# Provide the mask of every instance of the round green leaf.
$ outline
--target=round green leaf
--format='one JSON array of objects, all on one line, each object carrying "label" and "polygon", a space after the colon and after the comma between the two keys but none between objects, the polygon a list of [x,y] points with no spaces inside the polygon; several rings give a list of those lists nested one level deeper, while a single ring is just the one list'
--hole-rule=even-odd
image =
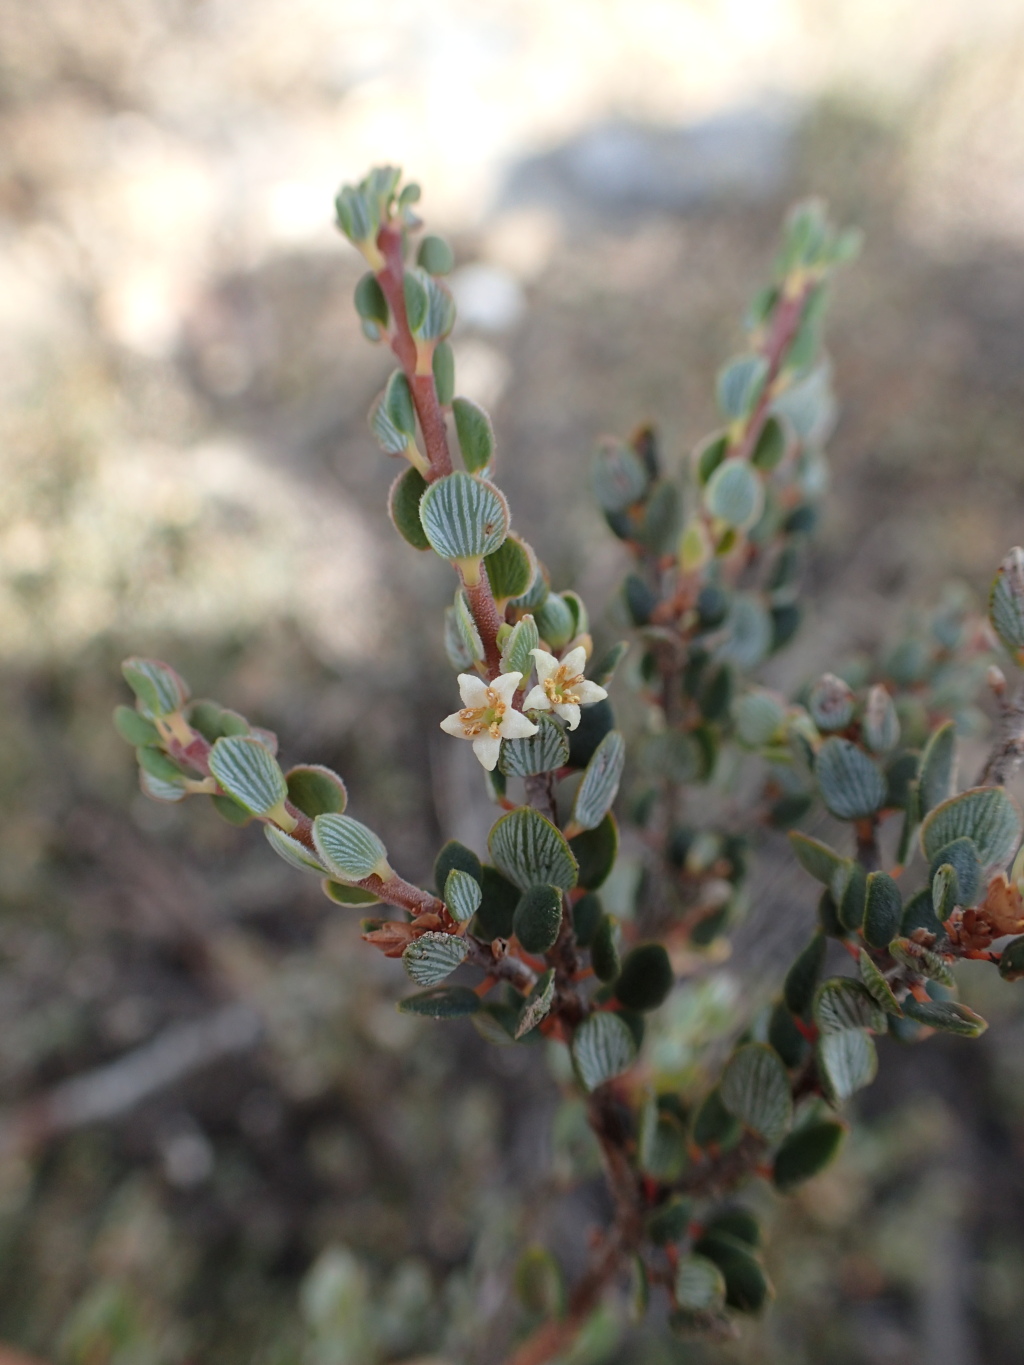
[{"label": "round green leaf", "polygon": [[407,973],[416,984],[423,986],[434,986],[440,983],[464,961],[469,949],[465,940],[457,935],[428,931],[410,942],[402,953],[402,962]]},{"label": "round green leaf", "polygon": [[304,764],[293,767],[285,775],[289,802],[311,819],[321,814],[343,812],[347,804],[347,790],[342,779],[330,769],[321,765]]},{"label": "round green leaf", "polygon": [[312,872],[322,877],[326,870],[322,863],[299,841],[286,834],[274,825],[266,823],[263,827],[265,836],[272,849],[285,861],[298,870]]},{"label": "round green leaf", "polygon": [[676,1300],[680,1307],[691,1312],[716,1312],[724,1306],[726,1287],[722,1272],[714,1262],[701,1255],[690,1255],[679,1262],[676,1272],[674,1288]]},{"label": "round green leaf", "polygon": [[454,867],[448,874],[444,884],[443,899],[451,915],[460,922],[465,922],[471,919],[480,906],[482,895],[480,882],[470,873]]},{"label": "round green leaf", "polygon": [[674,973],[666,950],[659,942],[637,945],[626,957],[615,985],[615,997],[628,1009],[642,1011],[652,1010],[660,1006],[670,993],[674,984]]},{"label": "round green leaf", "polygon": [[417,264],[432,275],[448,275],[454,267],[454,256],[450,246],[443,238],[429,233],[421,240],[417,255]]},{"label": "round green leaf", "polygon": [[884,871],[874,871],[868,875],[863,930],[865,939],[870,946],[881,949],[887,947],[892,938],[899,933],[903,909],[901,893],[894,879]]},{"label": "round green leaf", "polygon": [[740,530],[750,528],[759,518],[764,508],[764,485],[756,470],[745,459],[730,457],[722,462],[711,476],[704,491],[705,504],[710,514]]},{"label": "round green leaf", "polygon": [[271,753],[257,738],[246,736],[219,737],[211,749],[208,762],[211,773],[225,792],[246,809],[256,815],[268,815],[282,808],[287,796],[287,787],[284,775]]},{"label": "round green leaf", "polygon": [[486,557],[485,564],[492,593],[499,604],[520,596],[527,590],[533,581],[536,570],[535,559],[529,547],[515,535],[509,534],[498,550]]},{"label": "round green leaf", "polygon": [[615,1013],[599,1012],[589,1016],[577,1029],[572,1042],[572,1057],[581,1082],[586,1090],[591,1091],[629,1068],[635,1060],[637,1047],[630,1029]]},{"label": "round green leaf", "polygon": [[846,860],[823,842],[797,831],[791,831],[788,836],[795,855],[803,868],[813,877],[830,888],[837,870]]},{"label": "round green leaf", "polygon": [[182,709],[191,694],[187,683],[170,667],[160,661],[133,656],[122,663],[122,674],[140,703],[146,718],[160,717]]},{"label": "round green leaf", "polygon": [[511,811],[496,822],[491,831],[488,842],[490,853],[496,868],[523,891],[534,885],[548,883],[567,890],[576,884],[578,868],[568,844],[558,829],[540,813],[531,807],[524,806]]},{"label": "round green leaf", "polygon": [[1019,547],[1014,547],[1002,563],[992,586],[989,601],[989,619],[997,635],[1009,652],[1015,657],[1019,657],[1024,648],[1024,551]]},{"label": "round green leaf", "polygon": [[919,812],[922,817],[950,796],[954,781],[956,765],[956,730],[954,721],[948,721],[931,734],[921,756],[918,771],[918,792]]},{"label": "round green leaf", "polygon": [[868,1033],[859,1029],[846,1029],[823,1035],[817,1042],[817,1056],[819,1071],[831,1098],[836,1102],[841,1102],[872,1082],[877,1071],[877,1053],[872,1039]]},{"label": "round green leaf", "polygon": [[531,650],[539,646],[539,631],[532,615],[526,614],[518,621],[503,644],[501,656],[501,669],[503,673],[518,672],[527,678],[533,665]]},{"label": "round green leaf", "polygon": [[421,500],[428,486],[418,469],[410,466],[397,476],[390,487],[388,499],[388,513],[396,529],[406,542],[418,550],[428,550],[430,545],[422,525],[419,512]]},{"label": "round green leaf", "polygon": [[557,939],[562,920],[562,890],[555,885],[536,885],[527,889],[521,897],[514,913],[513,930],[522,947],[531,954],[542,954],[552,947]]},{"label": "round green leaf", "polygon": [[380,903],[380,899],[375,893],[364,888],[332,880],[328,878],[321,883],[321,888],[326,897],[336,904],[348,907],[364,907]]},{"label": "round green leaf", "polygon": [[768,362],[763,355],[750,354],[734,358],[719,373],[716,384],[716,391],[719,407],[724,417],[731,421],[747,418],[760,397],[768,372]]},{"label": "round green leaf", "polygon": [[1019,808],[1003,787],[980,787],[968,790],[943,802],[928,814],[921,827],[920,838],[925,857],[931,860],[943,846],[963,836],[972,839],[977,849],[979,860],[984,868],[1005,865],[1012,856],[1020,840],[1023,826]]},{"label": "round green leaf", "polygon": [[468,874],[482,885],[483,875],[480,859],[475,853],[465,845],[454,839],[442,846],[435,859],[433,871],[434,877],[434,885],[440,894],[445,887],[449,873],[454,869],[458,869]]},{"label": "round green leaf", "polygon": [[341,881],[358,882],[373,874],[390,876],[386,848],[378,837],[363,824],[343,814],[325,814],[316,817],[313,824],[313,838],[317,849],[333,877]]},{"label": "round green leaf", "polygon": [[438,986],[399,1001],[397,1005],[399,1012],[418,1015],[436,1019],[449,1019],[465,1017],[477,1013],[481,1006],[480,998],[468,987],[450,987]]},{"label": "round green leaf", "polygon": [[[493,428],[489,417],[483,408],[463,397],[456,397],[451,404],[458,441],[466,468],[473,474],[488,466],[494,452],[495,442]],[[524,592],[529,585],[529,579],[518,591]]]},{"label": "round green leaf", "polygon": [[902,1016],[902,1011],[894,993],[879,968],[864,949],[859,949],[858,962],[861,978],[868,992],[885,1013],[897,1017]]},{"label": "round green leaf", "polygon": [[604,736],[589,762],[575,797],[572,814],[572,825],[584,830],[595,829],[609,811],[617,793],[625,761],[625,742],[620,732],[612,729]]},{"label": "round green leaf", "polygon": [[850,978],[833,978],[822,982],[816,994],[813,1009],[813,1017],[822,1035],[853,1029],[869,1029],[877,1033],[885,1032],[887,1026],[884,1012],[863,984]]},{"label": "round green leaf", "polygon": [[721,1082],[722,1104],[746,1127],[757,1133],[773,1145],[789,1128],[792,1118],[792,1101],[789,1082],[784,1067],[774,1050],[764,1044],[750,1043],[738,1049],[728,1063]]},{"label": "round green leaf", "polygon": [[135,747],[159,747],[162,742],[159,733],[154,725],[137,711],[127,706],[119,705],[113,714],[114,725],[120,737]]},{"label": "round green leaf", "polygon": [[967,1006],[955,1001],[941,1001],[919,1002],[912,996],[908,996],[903,1005],[904,1014],[915,1022],[934,1029],[972,1038],[977,1037],[987,1029],[987,1022]]},{"label": "round green leaf", "polygon": [[499,768],[504,775],[525,777],[559,769],[566,765],[569,755],[569,741],[564,730],[552,716],[541,713],[537,715],[538,730],[534,735],[523,738],[503,741],[499,758]]},{"label": "round green leaf", "polygon": [[886,780],[876,763],[852,743],[844,739],[833,737],[825,741],[818,753],[815,764],[815,775],[823,800],[830,811],[840,819],[851,820],[862,819],[875,813],[884,805],[887,789]]},{"label": "round green leaf", "polygon": [[449,560],[478,559],[493,553],[500,547],[508,532],[509,516],[505,499],[492,485],[470,474],[457,471],[432,483],[422,498],[419,511],[422,526],[428,541],[438,555]]},{"label": "round green leaf", "polygon": [[776,1154],[773,1169],[773,1183],[783,1193],[787,1193],[826,1168],[836,1157],[846,1132],[844,1125],[832,1120],[822,1120],[806,1124],[788,1136]]},{"label": "round green leaf", "polygon": [[597,827],[574,836],[569,842],[569,847],[578,864],[578,885],[588,890],[596,890],[606,881],[614,866],[618,851],[618,827],[613,815],[609,812]]},{"label": "round green leaf", "polygon": [[827,944],[824,934],[816,932],[789,969],[784,982],[784,997],[786,1005],[792,1014],[805,1017],[811,1008],[818,980],[825,961]]},{"label": "round green leaf", "polygon": [[605,439],[598,447],[592,467],[592,486],[596,500],[604,512],[612,514],[622,513],[643,497],[649,482],[649,474],[640,457],[629,446],[613,439]]}]

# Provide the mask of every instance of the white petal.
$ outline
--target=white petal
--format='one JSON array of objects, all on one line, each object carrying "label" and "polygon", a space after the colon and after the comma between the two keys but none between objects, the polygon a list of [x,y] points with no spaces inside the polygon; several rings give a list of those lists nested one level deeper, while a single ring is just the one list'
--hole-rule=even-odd
[{"label": "white petal", "polygon": [[580,722],[580,707],[572,703],[557,703],[554,708],[556,714],[561,718],[566,721],[570,730],[575,730],[578,726]]},{"label": "white petal", "polygon": [[566,671],[566,676],[571,678],[582,674],[585,670],[587,659],[586,649],[582,646],[578,646],[569,652],[561,661]]},{"label": "white petal", "polygon": [[538,647],[529,651],[535,660],[538,678],[542,683],[557,671],[559,664],[557,659],[550,653]]},{"label": "white petal", "polygon": [[577,685],[574,690],[582,704],[590,704],[605,699],[608,695],[607,690],[595,683],[586,680],[582,683]]},{"label": "white petal", "polygon": [[539,727],[521,712],[509,709],[501,720],[500,731],[502,737],[508,739],[516,739],[529,737],[537,733]]},{"label": "white petal", "polygon": [[458,682],[463,705],[468,708],[475,708],[487,705],[487,684],[477,676],[463,673],[458,675]]},{"label": "white petal", "polygon": [[440,728],[450,735],[460,738],[471,738],[465,732],[465,728],[460,718],[459,713],[453,713],[440,722]]},{"label": "white petal", "polygon": [[500,751],[501,738],[492,738],[489,734],[485,734],[473,739],[473,749],[476,757],[487,771],[493,771],[497,764]]},{"label": "white petal", "polygon": [[524,701],[523,706],[523,710],[547,710],[551,709],[551,704],[549,699],[541,686],[537,685],[528,693]]},{"label": "white petal", "polygon": [[511,706],[513,696],[522,678],[522,674],[518,672],[511,672],[497,676],[489,685],[490,689],[496,694],[505,705]]}]

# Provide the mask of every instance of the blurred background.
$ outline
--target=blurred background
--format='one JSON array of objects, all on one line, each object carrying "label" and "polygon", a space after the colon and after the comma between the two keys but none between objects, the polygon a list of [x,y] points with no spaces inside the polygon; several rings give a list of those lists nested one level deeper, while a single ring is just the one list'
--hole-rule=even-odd
[{"label": "blurred background", "polygon": [[[585,592],[605,641],[619,628],[600,614],[625,566],[585,488],[594,437],[654,419],[672,463],[714,425],[713,374],[739,344],[739,317],[768,268],[781,215],[792,198],[814,191],[867,233],[864,257],[839,281],[829,332],[841,408],[831,496],[814,563],[809,621],[789,663],[795,677],[877,644],[952,578],[981,593],[1006,548],[1024,536],[1024,13],[1012,0],[110,0],[0,0],[0,749],[0,1339],[53,1365],[485,1365],[498,1361],[519,1320],[506,1288],[517,1245],[540,1238],[575,1272],[602,1199],[579,1116],[528,1049],[490,1050],[466,1025],[422,1025],[394,1012],[405,975],[359,943],[355,921],[273,857],[259,836],[138,795],[133,757],[109,724],[126,653],[170,659],[195,687],[280,732],[283,757],[334,765],[408,877],[425,880],[442,836],[481,844],[487,817],[435,725],[453,702],[439,631],[450,578],[396,541],[382,511],[393,468],[371,441],[364,416],[390,365],[361,339],[350,299],[362,266],[330,224],[337,184],[387,160],[424,185],[423,215],[455,243],[459,389],[491,409],[516,522],[564,586]],[[1024,1012],[1018,989],[965,973],[965,991],[994,1024],[980,1043],[934,1040],[912,1056],[889,1044],[840,1165],[771,1215],[776,1308],[727,1349],[671,1344],[653,1324],[617,1342],[610,1326],[577,1362],[761,1362],[765,1365],[1006,1365],[1024,1361]],[[698,1067],[701,1039],[775,988],[784,962],[758,941],[675,997],[659,1037],[679,1065]],[[797,879],[771,902],[789,940],[810,924],[814,892]]]}]

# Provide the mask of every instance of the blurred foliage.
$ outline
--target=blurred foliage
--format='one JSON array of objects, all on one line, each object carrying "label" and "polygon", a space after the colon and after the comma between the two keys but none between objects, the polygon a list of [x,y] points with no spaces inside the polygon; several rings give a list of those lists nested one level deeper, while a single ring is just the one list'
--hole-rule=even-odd
[{"label": "blurred foliage", "polygon": [[[137,800],[131,758],[109,727],[120,657],[135,647],[175,659],[203,693],[224,697],[357,782],[375,826],[424,879],[431,849],[461,819],[425,738],[447,695],[420,692],[411,708],[400,661],[378,652],[373,616],[398,579],[364,545],[359,518],[378,515],[390,472],[370,457],[364,415],[383,375],[349,314],[356,265],[336,252],[294,249],[254,261],[228,249],[197,286],[180,343],[162,353],[131,348],[100,325],[117,271],[109,255],[67,266],[59,325],[30,297],[33,325],[5,391],[0,826],[0,1071],[8,1113],[63,1080],[95,1068],[233,997],[252,1002],[266,1030],[261,1047],[198,1072],[118,1119],[5,1161],[0,1172],[0,1335],[55,1362],[320,1361],[489,1359],[520,1311],[501,1299],[516,1242],[544,1240],[571,1271],[580,1228],[602,1216],[599,1184],[568,1193],[569,1176],[593,1162],[587,1133],[510,1050],[489,1051],[461,1025],[443,1054],[426,1027],[393,1012],[402,972],[364,952],[353,926],[243,834]],[[823,103],[805,121],[793,183],[762,205],[711,204],[700,222],[659,214],[624,230],[602,224],[555,250],[527,290],[528,310],[507,344],[512,373],[496,406],[508,491],[531,531],[596,598],[618,572],[592,507],[567,505],[567,466],[600,430],[627,428],[640,410],[662,415],[671,449],[681,452],[711,424],[711,379],[785,199],[810,186],[865,226],[871,246],[831,325],[845,400],[830,518],[812,562],[814,612],[793,675],[894,633],[893,598],[924,600],[951,570],[980,586],[1003,545],[1018,537],[1024,403],[1020,250],[1006,240],[967,235],[956,254],[924,245],[907,220],[907,184],[922,203],[914,122],[889,126],[847,106]],[[774,1219],[767,1263],[779,1295],[772,1316],[714,1358],[739,1362],[959,1360],[944,1312],[961,1295],[968,1351],[997,1365],[1021,1361],[1023,1014],[1012,991],[978,977],[964,991],[993,1024],[980,1043],[933,1042],[924,1076],[890,1042],[841,1163]],[[78,249],[59,210],[71,172],[59,151],[80,110],[132,112],[116,54],[73,35],[62,57],[57,23],[45,48],[22,48],[23,77],[4,118],[41,108],[46,120],[18,140],[4,211],[49,274]],[[685,1069],[746,988],[767,992],[811,922],[810,898],[779,878],[764,923],[752,918],[729,977],[710,977],[682,995],[655,1043]],[[441,641],[422,627],[448,599],[444,574],[404,588],[401,622],[418,659],[442,660]],[[642,1330],[604,1358],[626,1363],[711,1359],[711,1348],[667,1344]],[[368,608],[354,615],[330,567],[340,553],[346,574],[364,564]],[[487,257],[486,233],[464,232],[460,253]],[[491,342],[471,329],[463,338],[487,367]],[[930,97],[954,129],[958,124],[939,85]],[[960,188],[947,142],[943,184]]]}]

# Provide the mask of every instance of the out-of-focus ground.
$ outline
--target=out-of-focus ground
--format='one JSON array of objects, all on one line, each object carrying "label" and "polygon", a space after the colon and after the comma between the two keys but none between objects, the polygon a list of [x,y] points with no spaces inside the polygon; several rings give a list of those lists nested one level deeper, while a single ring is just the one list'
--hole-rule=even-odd
[{"label": "out-of-focus ground", "polygon": [[[812,190],[867,233],[864,257],[841,281],[829,331],[841,406],[831,498],[811,577],[812,609],[789,676],[875,642],[952,576],[980,589],[1024,523],[1024,23],[1011,0],[899,3],[622,0],[335,3],[6,0],[0,7],[0,640],[0,892],[0,1095],[8,1115],[82,1074],[88,1086],[55,1092],[81,1128],[0,1163],[0,1336],[51,1361],[88,1365],[494,1361],[515,1319],[502,1294],[513,1244],[539,1235],[573,1267],[601,1201],[587,1189],[551,1216],[576,1140],[564,1110],[551,1158],[555,1090],[530,1050],[489,1051],[467,1027],[416,1025],[392,1009],[405,977],[359,944],[353,922],[272,856],[258,837],[137,796],[132,756],[109,727],[124,653],[168,657],[205,693],[280,731],[284,756],[335,765],[408,876],[425,879],[440,835],[480,836],[473,776],[435,729],[452,698],[437,622],[452,585],[393,538],[381,511],[393,469],[369,439],[364,415],[389,366],[361,341],[349,301],[360,266],[329,225],[336,184],[388,159],[424,183],[423,211],[458,247],[460,389],[491,407],[515,519],[563,584],[577,583],[595,607],[612,596],[621,562],[588,498],[585,473],[594,436],[655,418],[675,459],[713,425],[712,375],[738,342],[738,319],[765,272],[784,205]],[[1013,988],[980,977],[965,986],[994,1024],[982,1041],[883,1051],[883,1071],[841,1165],[776,1214],[769,1261],[780,1293],[774,1312],[723,1353],[637,1338],[615,1360],[958,1365],[1024,1362],[1024,1013]],[[683,1052],[732,1009],[737,988],[722,978],[681,999],[666,1033]],[[796,881],[781,906],[784,938],[810,919],[811,892]],[[766,953],[753,984],[766,996],[782,964]]]}]

